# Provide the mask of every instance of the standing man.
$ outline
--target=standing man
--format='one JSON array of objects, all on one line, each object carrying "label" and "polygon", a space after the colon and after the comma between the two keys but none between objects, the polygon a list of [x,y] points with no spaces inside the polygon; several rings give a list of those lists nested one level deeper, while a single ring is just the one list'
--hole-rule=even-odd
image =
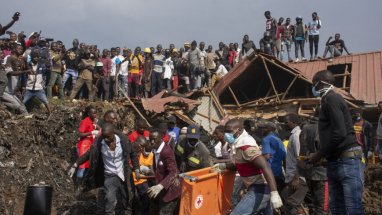
[{"label": "standing man", "polygon": [[110,58],[108,54],[108,50],[106,49],[105,48],[102,52],[102,55],[98,60],[103,63],[103,70],[101,78],[102,84],[102,99],[105,101],[109,101],[110,99],[110,81],[111,65],[112,63]]},{"label": "standing man", "polygon": [[304,24],[302,20],[303,20],[301,16],[298,16],[296,19],[296,23],[294,27],[293,37],[295,42],[295,62],[299,62],[299,57],[298,53],[300,49],[301,53],[301,59],[302,61],[306,61],[305,55],[304,46],[307,40],[307,28],[305,24]]},{"label": "standing man", "polygon": [[280,17],[278,23],[277,22],[276,39],[276,44],[277,58],[282,61],[283,59],[283,46],[282,35],[284,31],[284,24],[283,26],[284,18],[282,17]]},{"label": "standing man", "polygon": [[52,61],[52,65],[50,71],[51,71],[48,85],[47,86],[47,97],[50,98],[52,97],[52,89],[55,84],[58,84],[59,96],[60,99],[64,99],[63,86],[62,79],[63,79],[61,71],[62,65],[62,60],[63,56],[59,49],[58,50],[58,46],[57,42],[52,42],[51,45],[51,49],[50,54]]},{"label": "standing man", "polygon": [[363,183],[364,179],[363,176],[364,166],[361,162],[362,156],[362,148],[357,143],[350,113],[347,104],[340,94],[335,93],[333,89],[334,77],[330,71],[323,70],[316,73],[313,77],[313,87],[312,89],[313,95],[321,97],[321,107],[319,113],[319,134],[321,146],[321,150],[311,155],[309,161],[314,164],[319,162],[324,156],[327,161],[327,172],[329,185],[330,201],[330,209],[333,215],[351,214],[364,215],[364,209],[362,203]]},{"label": "standing man", "polygon": [[[308,163],[303,159],[299,159],[298,162],[299,173],[305,178],[309,191],[310,195],[306,195],[307,205],[309,209],[309,214],[314,215],[327,215],[329,210],[327,204],[329,200],[328,184],[327,179],[326,169],[323,163],[313,165]],[[306,155],[320,151],[320,143],[318,131],[318,123],[313,122],[313,123],[308,122],[303,125],[299,138],[301,145],[300,152],[300,156],[308,157]]]},{"label": "standing man", "polygon": [[162,53],[162,46],[163,45],[159,44],[157,46],[157,52],[154,53],[153,58],[154,59],[153,62],[154,68],[151,77],[152,78],[151,85],[152,83],[151,92],[151,96],[155,96],[157,93],[161,92],[163,88],[162,84],[163,84],[162,78],[163,70],[163,65],[165,60],[165,56]]},{"label": "standing man", "polygon": [[206,68],[202,64],[202,54],[199,48],[197,48],[197,43],[194,39],[191,44],[191,48],[189,51],[188,55],[188,59],[190,71],[191,90],[201,89],[202,76],[203,68]]},{"label": "standing man", "polygon": [[43,88],[43,78],[46,74],[46,69],[45,64],[39,63],[40,55],[38,51],[32,51],[31,56],[31,60],[32,60],[29,65],[30,69],[31,67],[32,72],[28,74],[27,82],[26,87],[26,92],[24,96],[23,103],[26,104],[31,98],[36,97],[43,103],[47,110],[49,115],[50,115],[51,112],[48,104],[48,100],[46,96],[45,92]]},{"label": "standing man", "polygon": [[187,129],[187,134],[186,137],[188,138],[183,141],[178,143],[175,150],[176,159],[178,164],[179,169],[181,173],[192,171],[208,167],[213,165],[208,148],[204,144],[204,143],[200,141],[200,128],[195,125],[190,125]]},{"label": "standing man", "polygon": [[277,209],[282,206],[282,202],[278,192],[275,180],[271,169],[261,153],[261,151],[253,137],[246,132],[242,122],[238,119],[232,119],[227,122],[225,126],[225,139],[231,147],[230,155],[232,163],[227,164],[223,163],[219,163],[213,166],[219,170],[221,170],[228,168],[233,170],[237,170],[240,175],[247,190],[246,194],[232,211],[231,215],[256,214],[272,215],[272,208]]},{"label": "standing man", "polygon": [[[12,50],[12,55],[8,56],[6,62],[6,67],[12,68],[13,71],[19,71],[26,70],[27,66],[26,64],[26,60],[23,56],[23,50],[22,46],[17,44]],[[8,93],[9,93],[13,95],[18,95],[20,94],[22,85],[20,80],[20,76],[8,76]]]},{"label": "standing man", "polygon": [[288,130],[291,130],[291,134],[289,138],[287,149],[286,163],[285,180],[286,186],[281,193],[284,200],[284,205],[285,213],[290,215],[299,214],[303,214],[303,208],[301,208],[301,204],[302,204],[308,191],[308,188],[306,184],[305,178],[300,177],[298,170],[298,165],[297,161],[300,154],[300,138],[299,138],[301,131],[299,124],[300,124],[300,120],[298,114],[290,114],[285,117],[285,120]]},{"label": "standing man", "polygon": [[76,101],[74,99],[80,90],[83,85],[87,85],[86,86],[88,90],[88,96],[90,101],[93,101],[95,89],[93,89],[93,82],[92,84],[93,77],[93,73],[95,65],[95,60],[90,57],[90,52],[88,48],[87,49],[83,50],[82,57],[82,58],[78,66],[80,73],[79,77],[70,95],[70,100]]},{"label": "standing man", "polygon": [[140,71],[143,65],[143,58],[141,54],[140,55],[141,49],[140,47],[136,47],[133,54],[130,57],[130,63],[129,76],[130,83],[129,83],[131,91],[130,94],[130,96],[134,96],[138,99],[140,99],[141,76],[141,72]]},{"label": "standing man", "polygon": [[[309,45],[310,51],[310,60],[314,60],[318,59],[317,56],[318,52],[319,34],[319,30],[321,27],[321,21],[317,15],[316,11],[315,13],[314,11],[312,14],[312,22],[311,20],[308,24]],[[313,48],[314,50],[314,58],[313,55]]]},{"label": "standing man", "polygon": [[[73,88],[77,80],[78,76],[78,66],[80,59],[79,47],[79,43],[78,39],[74,39],[72,45],[73,43],[73,47],[69,49],[66,53],[65,58],[65,62],[66,70],[64,74],[63,81],[63,85],[65,88],[66,83],[70,76],[72,79],[72,85],[71,87]],[[70,92],[70,90],[67,91]]]},{"label": "standing man", "polygon": [[280,192],[284,187],[285,183],[285,179],[283,171],[283,161],[286,157],[286,151],[281,139],[274,134],[275,129],[275,125],[271,122],[267,122],[259,125],[263,137],[262,142],[262,154],[270,165],[277,184],[277,187]]},{"label": "standing man", "polygon": [[206,65],[206,69],[208,70],[208,76],[206,75],[205,79],[205,83],[208,87],[211,86],[211,81],[212,75],[215,73],[216,67],[215,59],[216,60],[218,59],[217,55],[211,50],[213,49],[211,45],[209,45],[207,49],[207,52],[205,61]]},{"label": "standing man", "polygon": [[356,109],[352,111],[352,117],[354,126],[355,134],[357,142],[362,148],[366,162],[367,164],[368,159],[372,154],[372,132],[373,128],[371,123],[365,119],[363,118],[361,109]]},{"label": "standing man", "polygon": [[292,62],[292,59],[290,55],[291,47],[291,46],[293,42],[293,38],[292,36],[294,32],[294,27],[290,22],[290,18],[288,17],[285,22],[283,31],[281,35],[282,39],[282,42],[285,46],[287,51],[288,59],[289,62]]},{"label": "standing man", "polygon": [[118,73],[120,69],[121,63],[122,62],[117,53],[116,48],[112,47],[114,48],[111,48],[111,57],[110,55],[111,60],[111,64],[110,81],[110,93],[111,91],[110,99],[112,99],[115,97],[117,97],[117,86],[118,82],[117,81]]},{"label": "standing man", "polygon": [[156,129],[155,129],[150,132],[150,141],[154,149],[154,163],[153,165],[155,174],[155,178],[157,185],[153,186],[149,188],[148,193],[150,198],[156,198],[158,201],[158,215],[165,215],[174,214],[178,203],[181,192],[181,185],[178,176],[179,173],[176,164],[174,153],[170,146],[163,141],[163,133]]},{"label": "standing man", "polygon": [[199,48],[201,52],[201,66],[202,72],[201,87],[207,86],[208,87],[209,80],[211,75],[210,71],[206,68],[207,54],[206,50],[205,49],[205,42],[200,42],[199,44]]},{"label": "standing man", "polygon": [[264,15],[266,19],[266,32],[269,32],[270,37],[273,42],[274,43],[276,39],[277,23],[276,19],[274,19],[271,15],[270,11],[265,11]]}]

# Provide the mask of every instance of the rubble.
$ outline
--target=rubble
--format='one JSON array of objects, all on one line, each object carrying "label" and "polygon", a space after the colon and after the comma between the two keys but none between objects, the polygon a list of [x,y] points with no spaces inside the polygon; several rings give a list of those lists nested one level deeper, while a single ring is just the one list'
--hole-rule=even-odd
[{"label": "rubble", "polygon": [[[35,113],[33,118],[29,119],[15,117],[7,111],[0,108],[0,146],[1,150],[0,163],[0,213],[5,215],[22,214],[27,187],[31,185],[43,182],[54,187],[53,196],[53,205],[52,214],[94,214],[95,196],[90,191],[86,198],[78,198],[73,182],[67,175],[68,168],[74,161],[76,157],[77,130],[81,119],[81,113],[88,103],[84,102],[80,102],[76,104],[60,105],[53,105],[53,110],[51,116],[47,119],[45,112],[41,112]],[[96,103],[95,105],[100,112],[99,117],[108,109],[113,109],[117,111],[121,120],[119,128],[133,130],[136,117],[136,113],[130,107],[126,107],[123,103]],[[84,213],[77,211],[85,211],[85,209],[91,209]]]},{"label": "rubble", "polygon": [[382,168],[378,165],[371,165],[367,168],[365,176],[365,184],[363,196],[363,203],[365,207],[365,214],[370,215],[378,215],[382,214]]}]

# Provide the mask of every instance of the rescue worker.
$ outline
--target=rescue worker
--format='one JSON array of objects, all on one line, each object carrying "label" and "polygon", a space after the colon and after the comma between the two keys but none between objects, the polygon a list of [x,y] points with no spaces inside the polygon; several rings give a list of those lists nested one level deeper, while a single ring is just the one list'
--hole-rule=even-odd
[{"label": "rescue worker", "polygon": [[225,138],[231,147],[230,155],[233,163],[219,163],[213,166],[218,172],[227,168],[231,170],[237,170],[247,189],[247,192],[237,205],[232,211],[231,215],[253,214],[257,214],[261,213],[265,215],[272,215],[272,209],[279,209],[282,205],[282,201],[277,190],[276,182],[272,173],[270,166],[262,155],[261,151],[254,138],[247,133],[244,128],[243,122],[238,119],[232,119],[227,122],[225,126]]},{"label": "rescue worker", "polygon": [[205,145],[200,139],[200,128],[195,125],[190,125],[187,129],[186,139],[177,145],[175,151],[176,159],[178,167],[181,173],[191,171],[208,167],[213,165],[210,155],[209,151]]}]

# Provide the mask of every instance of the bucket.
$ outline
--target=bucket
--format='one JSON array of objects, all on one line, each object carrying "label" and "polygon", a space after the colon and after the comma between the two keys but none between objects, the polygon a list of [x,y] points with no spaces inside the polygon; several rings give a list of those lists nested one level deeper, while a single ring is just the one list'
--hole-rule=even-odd
[{"label": "bucket", "polygon": [[25,201],[24,210],[24,215],[50,215],[51,213],[52,199],[53,188],[51,186],[45,185],[34,185],[28,187]]}]

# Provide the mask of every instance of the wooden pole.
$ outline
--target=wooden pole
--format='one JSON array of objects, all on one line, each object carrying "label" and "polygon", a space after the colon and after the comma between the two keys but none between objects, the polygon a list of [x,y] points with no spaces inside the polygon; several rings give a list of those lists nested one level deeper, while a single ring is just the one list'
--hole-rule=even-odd
[{"label": "wooden pole", "polygon": [[231,87],[229,86],[228,88],[234,99],[237,105],[237,107],[240,107],[241,106],[233,91]]},{"label": "wooden pole", "polygon": [[283,95],[281,100],[284,100],[290,89],[294,83],[297,79],[299,75],[296,75],[288,87],[284,93],[284,95]]},{"label": "wooden pole", "polygon": [[279,99],[278,93],[276,89],[272,78],[269,71],[265,61],[264,58],[265,57],[262,57],[263,63],[266,71],[271,83],[273,89],[276,96],[276,99],[279,103],[280,101],[280,97]]},{"label": "wooden pole", "polygon": [[151,125],[139,110],[131,100],[122,89],[119,85],[119,90],[122,92],[125,97],[129,102],[137,113],[138,113],[141,118],[145,120],[148,126],[151,127]]},{"label": "wooden pole", "polygon": [[[292,69],[288,69],[281,66],[266,58],[263,58],[263,60],[265,59],[267,61],[273,63],[273,65],[293,75],[300,74],[302,73],[298,71],[292,72],[294,69],[290,70]],[[312,83],[313,82],[309,80],[302,76],[298,77],[300,78],[308,82],[308,83]]]}]

